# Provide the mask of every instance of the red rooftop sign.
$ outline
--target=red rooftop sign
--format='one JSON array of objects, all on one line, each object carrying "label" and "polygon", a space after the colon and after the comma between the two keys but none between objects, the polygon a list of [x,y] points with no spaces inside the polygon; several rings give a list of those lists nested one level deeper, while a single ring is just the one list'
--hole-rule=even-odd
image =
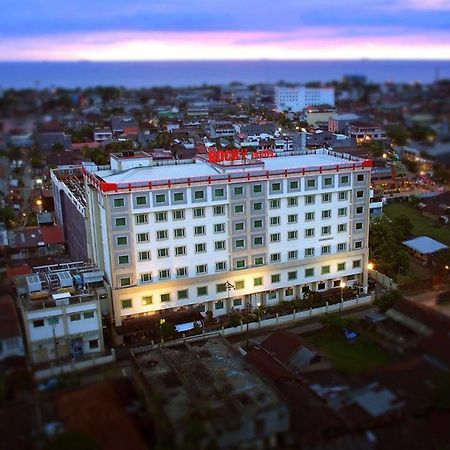
[{"label": "red rooftop sign", "polygon": [[221,151],[215,150],[210,150],[208,153],[208,158],[209,162],[217,163],[220,162],[227,161],[246,160],[248,155],[249,155],[251,159],[269,158],[275,156],[275,152],[272,150],[268,150],[249,152],[244,149],[235,149],[231,150],[225,150]]}]

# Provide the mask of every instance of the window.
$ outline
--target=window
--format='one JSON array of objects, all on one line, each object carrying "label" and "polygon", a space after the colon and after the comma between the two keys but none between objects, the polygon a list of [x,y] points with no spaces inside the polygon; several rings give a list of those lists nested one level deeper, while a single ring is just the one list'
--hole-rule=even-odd
[{"label": "window", "polygon": [[126,226],[126,218],[124,217],[117,217],[119,218],[115,218],[115,226],[118,227],[122,227]]},{"label": "window", "polygon": [[226,214],[225,213],[224,206],[214,206],[213,209],[213,215],[217,216]]},{"label": "window", "polygon": [[225,250],[226,248],[226,244],[224,240],[220,241],[215,241],[214,246],[215,244],[215,249],[216,251]]},{"label": "window", "polygon": [[243,195],[243,187],[241,186],[239,186],[234,188],[234,194],[237,196]]},{"label": "window", "polygon": [[147,204],[147,197],[145,196],[137,196],[136,199],[136,205],[141,206],[143,206]]},{"label": "window", "polygon": [[208,294],[208,287],[206,286],[199,286],[201,287],[197,287],[197,296],[204,296]]},{"label": "window", "polygon": [[259,266],[264,264],[264,257],[260,256],[262,257],[255,257],[254,260],[254,264],[255,266]]},{"label": "window", "polygon": [[224,189],[222,188],[218,188],[214,189],[214,195],[216,198],[219,197],[224,197]]},{"label": "window", "polygon": [[331,234],[331,226],[325,226],[321,227],[321,235],[324,236],[322,235],[327,235]]},{"label": "window", "polygon": [[215,265],[215,271],[218,272],[226,270],[226,262],[224,261],[220,261],[222,262],[216,262]]},{"label": "window", "polygon": [[288,260],[293,260],[298,259],[298,251],[296,250],[292,250],[288,252]]},{"label": "window", "polygon": [[349,182],[349,176],[347,175],[342,175],[340,178],[340,183],[343,184],[348,184]]},{"label": "window", "polygon": [[173,194],[173,199],[175,202],[179,202],[184,201],[184,193],[182,192],[178,192]]},{"label": "window", "polygon": [[287,206],[289,207],[293,207],[298,205],[298,197],[289,197],[287,200]]},{"label": "window", "polygon": [[299,182],[297,181],[290,181],[289,184],[289,188],[292,190],[297,190],[299,187]]},{"label": "window", "polygon": [[363,241],[355,241],[354,246],[355,249],[361,249],[363,246]]},{"label": "window", "polygon": [[280,199],[272,199],[271,201],[270,199],[269,205],[270,209],[276,209],[280,208]]},{"label": "window", "polygon": [[165,293],[160,295],[160,301],[163,302],[170,302],[170,293]]},{"label": "window", "polygon": [[306,269],[305,270],[305,279],[306,277],[310,277],[314,276],[314,268],[308,268]]},{"label": "window", "polygon": [[178,300],[183,300],[188,298],[188,289],[184,289],[182,290],[178,290],[177,292],[177,296]]},{"label": "window", "polygon": [[202,226],[195,226],[194,229],[194,235],[196,236],[205,235],[205,226],[201,225]]},{"label": "window", "polygon": [[113,201],[114,208],[124,207],[125,205],[125,199],[123,198],[115,198]]},{"label": "window", "polygon": [[293,288],[289,287],[290,288],[285,289],[285,296],[290,297],[288,296],[293,296],[294,291]]},{"label": "window", "polygon": [[344,262],[340,262],[342,263],[338,263],[337,266],[337,270],[340,271],[344,271],[346,267],[346,263]]},{"label": "window", "polygon": [[281,254],[279,253],[274,253],[270,255],[270,259],[271,263],[275,263],[280,262],[281,258]]},{"label": "window", "polygon": [[168,230],[160,230],[156,232],[156,239],[159,240],[163,240],[168,239]]},{"label": "window", "polygon": [[356,208],[356,214],[363,214],[363,206],[359,206],[357,207]]},{"label": "window", "polygon": [[197,200],[203,200],[205,198],[205,194],[203,190],[197,190],[199,191],[194,191],[194,199]]},{"label": "window", "polygon": [[159,279],[161,280],[165,279],[169,279],[170,277],[170,269],[163,269],[159,271]]},{"label": "window", "polygon": [[297,223],[298,219],[298,215],[296,214],[291,214],[289,215],[288,216],[288,224]]},{"label": "window", "polygon": [[315,213],[313,212],[306,212],[305,215],[305,221],[313,221],[315,218]]},{"label": "window", "polygon": [[297,271],[292,271],[288,272],[288,280],[293,280],[297,279]]},{"label": "window", "polygon": [[173,220],[181,220],[185,218],[185,211],[183,210],[176,210],[172,212],[173,216]]},{"label": "window", "polygon": [[364,180],[364,174],[358,174],[357,177],[357,181],[359,182],[363,182]]},{"label": "window", "polygon": [[244,212],[244,206],[243,204],[239,204],[234,206],[234,212],[235,214],[239,214]]},{"label": "window", "polygon": [[203,217],[205,216],[205,212],[204,208],[194,208],[193,210],[193,214],[194,218],[198,218]]},{"label": "window", "polygon": [[235,289],[236,290],[240,290],[245,288],[245,280],[239,280],[234,283]]},{"label": "window", "polygon": [[346,232],[347,230],[347,224],[338,224],[338,232]]},{"label": "window", "polygon": [[276,183],[272,183],[272,187],[271,185],[272,191],[277,192],[281,191],[281,183],[277,182]]},{"label": "window", "polygon": [[343,242],[345,243],[338,243],[337,246],[337,251],[339,252],[346,251],[347,247],[347,243]]},{"label": "window", "polygon": [[70,315],[70,319],[71,323],[73,321],[77,321],[81,320],[81,314],[77,313],[78,314],[74,314]]},{"label": "window", "polygon": [[272,216],[274,217],[270,217],[270,224],[271,226],[275,226],[280,225],[280,217],[278,216]]},{"label": "window", "polygon": [[121,300],[121,305],[122,309],[132,308],[132,299],[123,299],[125,300]]},{"label": "window", "polygon": [[256,185],[253,185],[253,193],[261,193],[262,191],[262,185],[260,184]]},{"label": "window", "polygon": [[262,209],[262,204],[261,202],[257,202],[253,204],[253,211],[261,211]]},{"label": "window", "polygon": [[342,191],[344,192],[339,192],[338,195],[338,200],[340,201],[349,199],[348,198],[348,192],[346,191]]},{"label": "window", "polygon": [[271,277],[271,283],[276,283],[280,282],[280,274],[272,274]]},{"label": "window", "polygon": [[268,292],[268,300],[275,300],[277,297],[277,291],[275,290],[273,290]]},{"label": "window", "polygon": [[139,225],[144,223],[148,223],[148,214],[136,214],[136,225]]},{"label": "window", "polygon": [[316,180],[314,179],[310,179],[308,180],[307,181],[307,188],[315,188],[316,186]]},{"label": "window", "polygon": [[94,311],[88,311],[83,314],[83,318],[85,319],[89,319],[94,318]]},{"label": "window", "polygon": [[315,195],[309,195],[305,196],[305,205],[310,205],[315,204]]},{"label": "window", "polygon": [[141,283],[148,283],[152,282],[152,274],[150,273],[144,273],[140,274],[140,279]]},{"label": "window", "polygon": [[169,248],[161,248],[157,250],[158,256],[158,258],[164,258],[169,256]]},{"label": "window", "polygon": [[126,236],[121,236],[116,238],[116,242],[118,246],[123,246],[127,245],[128,241],[128,240]]},{"label": "window", "polygon": [[223,301],[219,301],[215,303],[215,310],[219,310],[224,308],[224,303]]},{"label": "window", "polygon": [[327,219],[331,218],[331,210],[323,210],[322,213],[322,219]]},{"label": "window", "polygon": [[167,212],[158,212],[156,213],[155,214],[155,221],[158,222],[163,222],[167,221]]},{"label": "window", "polygon": [[239,222],[235,223],[235,231],[240,231],[244,230],[244,222]]},{"label": "window", "polygon": [[287,234],[287,239],[290,240],[296,240],[298,237],[298,231],[296,230],[294,231],[289,231]]},{"label": "window", "polygon": [[221,293],[226,291],[226,284],[224,283],[219,283],[221,284],[216,284],[216,293]]},{"label": "window", "polygon": [[331,253],[331,246],[329,245],[325,245],[327,246],[322,246],[321,249],[321,253],[322,255],[326,255]]},{"label": "window", "polygon": [[176,269],[176,277],[179,278],[187,277],[188,273],[187,267],[181,267]]},{"label": "window", "polygon": [[254,246],[258,246],[263,245],[263,237],[259,236],[253,238],[253,244]]},{"label": "window", "polygon": [[326,266],[322,266],[321,269],[321,273],[322,275],[327,274],[331,273],[330,272],[330,266],[328,265]]},{"label": "window", "polygon": [[137,242],[141,243],[142,242],[148,242],[149,240],[149,233],[138,233],[137,236]]},{"label": "window", "polygon": [[315,233],[315,229],[313,228],[308,228],[306,229],[305,230],[305,237],[314,237]]},{"label": "window", "polygon": [[33,323],[33,327],[35,328],[42,327],[46,324],[44,324],[44,320],[34,320]]},{"label": "window", "polygon": [[281,237],[280,233],[272,233],[274,234],[270,234],[270,241],[271,243],[276,242],[280,242],[280,235]]},{"label": "window", "polygon": [[123,287],[130,286],[131,284],[131,278],[129,277],[122,277],[124,278],[120,278],[120,286]]},{"label": "window", "polygon": [[140,251],[142,252],[138,252],[138,260],[141,261],[146,261],[151,259],[151,255],[150,251]]},{"label": "window", "polygon": [[157,204],[161,204],[166,202],[166,194],[156,194],[155,197],[155,203]]},{"label": "window", "polygon": [[331,202],[332,198],[332,197],[331,193],[324,193],[326,194],[322,194],[322,203],[324,203]]},{"label": "window", "polygon": [[345,207],[343,208],[339,208],[338,211],[338,217],[342,217],[347,216],[347,208]]},{"label": "window", "polygon": [[233,302],[233,307],[238,307],[242,306],[242,299],[238,298],[239,299],[234,299]]},{"label": "window", "polygon": [[257,277],[253,279],[254,283],[254,286],[261,286],[263,284],[263,280],[262,277]]},{"label": "window", "polygon": [[143,306],[151,305],[153,303],[153,299],[152,296],[143,296],[141,302]]},{"label": "window", "polygon": [[361,266],[361,260],[354,260],[352,263],[352,267],[355,268],[360,268]]},{"label": "window", "polygon": [[121,264],[128,264],[129,262],[129,256],[127,255],[119,255],[118,258],[118,263]]},{"label": "window", "polygon": [[175,256],[179,256],[186,255],[186,246],[179,246],[175,247]]},{"label": "window", "polygon": [[236,268],[239,269],[244,269],[246,266],[246,260],[244,259],[238,259],[240,260],[236,260]]},{"label": "window", "polygon": [[225,224],[223,223],[219,224],[214,224],[214,233],[221,233],[225,232]]},{"label": "window", "polygon": [[183,228],[176,228],[178,229],[174,229],[174,238],[181,238],[185,237],[185,229]]},{"label": "window", "polygon": [[324,180],[324,186],[332,186],[333,182],[333,178],[331,177],[325,177]]},{"label": "window", "polygon": [[263,227],[263,223],[262,219],[258,219],[253,221],[253,227],[256,228],[261,228]]},{"label": "window", "polygon": [[360,190],[362,191],[357,191],[356,197],[359,198],[363,198],[364,196],[364,191]]},{"label": "window", "polygon": [[235,247],[238,248],[244,248],[245,246],[245,240],[243,239],[237,239],[235,242]]},{"label": "window", "polygon": [[315,249],[313,248],[305,248],[304,255],[306,257],[313,257],[315,253]]},{"label": "window", "polygon": [[361,222],[357,222],[355,225],[355,229],[358,230],[362,230],[363,228],[363,223]]},{"label": "window", "polygon": [[195,253],[202,253],[206,252],[206,243],[198,243],[200,244],[195,244]]}]

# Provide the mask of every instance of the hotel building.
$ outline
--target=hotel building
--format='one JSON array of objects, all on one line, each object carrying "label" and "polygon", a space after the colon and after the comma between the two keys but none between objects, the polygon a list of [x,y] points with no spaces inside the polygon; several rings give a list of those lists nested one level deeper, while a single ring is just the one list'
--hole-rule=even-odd
[{"label": "hotel building", "polygon": [[324,150],[276,154],[272,152],[250,153],[239,150],[211,153],[208,159],[155,161],[145,152],[131,152],[120,155],[111,155],[111,165],[100,167],[88,163],[83,165],[87,203],[86,218],[92,257],[111,285],[114,322],[119,327],[124,319],[145,316],[163,310],[194,308],[222,315],[249,304],[254,307],[300,298],[306,290],[323,291],[339,286],[342,281],[363,291],[367,289],[368,236],[371,161]]},{"label": "hotel building", "polygon": [[334,107],[335,103],[335,95],[333,87],[319,88],[313,88],[302,86],[289,87],[285,86],[275,86],[274,103],[276,111],[281,112],[288,110],[294,112],[299,112],[309,106],[329,105]]}]

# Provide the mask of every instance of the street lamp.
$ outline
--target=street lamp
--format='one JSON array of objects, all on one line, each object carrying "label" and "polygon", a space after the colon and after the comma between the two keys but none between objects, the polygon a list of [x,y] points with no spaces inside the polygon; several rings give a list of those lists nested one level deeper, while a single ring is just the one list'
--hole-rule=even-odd
[{"label": "street lamp", "polygon": [[260,315],[261,309],[260,311],[261,306],[261,302],[259,300],[257,303],[258,320],[259,322],[260,320]]},{"label": "street lamp", "polygon": [[163,339],[162,325],[167,321],[163,318],[161,318],[159,322],[160,326],[160,342],[162,345]]},{"label": "street lamp", "polygon": [[371,262],[370,261],[367,265],[367,269],[370,271],[374,269],[374,264]]},{"label": "street lamp", "polygon": [[345,280],[344,282],[343,279],[340,283],[341,293],[341,302],[343,302],[343,291],[346,286]]},{"label": "street lamp", "polygon": [[228,307],[230,299],[230,293],[231,289],[235,289],[235,286],[228,281],[226,281],[225,286],[227,293],[227,307]]}]

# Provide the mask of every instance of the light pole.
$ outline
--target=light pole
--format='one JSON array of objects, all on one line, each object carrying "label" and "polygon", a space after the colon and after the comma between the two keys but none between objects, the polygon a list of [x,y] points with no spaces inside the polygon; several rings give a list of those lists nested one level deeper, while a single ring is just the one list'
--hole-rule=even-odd
[{"label": "light pole", "polygon": [[163,342],[163,338],[162,325],[167,321],[163,318],[161,318],[159,322],[160,326],[160,342],[161,346]]},{"label": "light pole", "polygon": [[260,320],[260,315],[261,309],[260,311],[261,306],[261,302],[259,300],[257,303],[258,320],[259,322]]},{"label": "light pole", "polygon": [[340,283],[341,293],[341,304],[343,301],[343,291],[346,286],[345,280],[344,282],[343,279]]},{"label": "light pole", "polygon": [[230,293],[231,289],[235,289],[235,286],[228,281],[226,281],[225,286],[227,293],[227,308],[229,303],[230,297]]}]

